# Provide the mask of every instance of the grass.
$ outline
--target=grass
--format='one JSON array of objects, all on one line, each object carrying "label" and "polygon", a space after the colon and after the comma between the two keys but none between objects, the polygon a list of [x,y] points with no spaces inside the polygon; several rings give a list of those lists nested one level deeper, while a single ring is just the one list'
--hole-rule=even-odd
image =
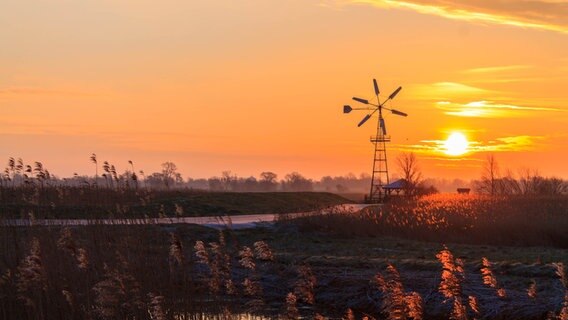
[{"label": "grass", "polygon": [[[416,201],[403,201],[356,213],[342,212],[281,219],[274,227],[220,232],[208,228],[189,225],[159,225],[55,227],[0,227],[0,318],[35,319],[166,319],[179,318],[196,319],[216,316],[221,319],[244,313],[276,318],[415,319],[568,319],[568,296],[566,268],[568,257],[563,236],[566,230],[568,202],[565,197],[524,198],[451,197],[440,195],[424,197]],[[152,197],[147,202],[160,207],[170,203],[181,205],[188,195],[175,192]],[[222,194],[225,202],[237,206],[247,206],[235,200],[231,203],[229,194]],[[291,197],[304,195],[286,194]]]},{"label": "grass", "polygon": [[[428,319],[448,319],[454,305],[438,290],[441,279],[442,264],[436,256],[446,248],[458,259],[463,261],[464,279],[460,284],[462,297],[476,296],[480,313],[479,317],[494,318],[544,318],[548,312],[561,313],[564,289],[552,262],[568,263],[568,254],[565,250],[546,247],[510,247],[416,241],[390,237],[339,236],[321,232],[303,233],[294,225],[282,224],[274,228],[263,228],[225,232],[220,240],[218,231],[202,227],[187,225],[159,226],[90,226],[67,229],[58,227],[2,228],[0,259],[0,317],[26,319],[67,319],[91,317],[101,320],[106,314],[116,318],[149,319],[149,310],[161,309],[166,320],[179,315],[253,313],[270,317],[293,315],[296,310],[305,317],[341,317],[349,308],[358,319],[364,316],[387,317],[394,310],[386,310],[383,301],[388,301],[389,290],[382,291],[374,281],[378,274],[392,283],[389,266],[394,267],[405,294],[417,293],[423,301],[423,316]],[[495,289],[483,284],[482,274],[484,256],[489,261],[492,274],[508,296],[500,300]],[[258,241],[268,245],[274,259],[262,257],[256,250]],[[81,248],[89,259],[86,267],[81,267],[78,258]],[[526,292],[532,282],[536,283],[536,298],[530,298]],[[34,238],[39,246],[38,253],[33,250]],[[230,279],[234,290],[229,292],[227,284]]]},{"label": "grass", "polygon": [[535,246],[535,245],[568,248],[568,196],[495,198],[478,196],[440,195],[424,196],[416,201],[394,201],[383,206],[371,207],[359,212],[340,212],[324,215],[306,215],[294,221],[305,233],[317,230],[337,235],[386,235],[417,240],[444,242],[455,242],[500,245]]},{"label": "grass", "polygon": [[23,187],[9,188],[0,188],[0,218],[28,218],[32,215],[36,218],[130,218],[190,216],[206,216],[272,213],[304,212],[338,204],[352,202],[335,194],[319,192],[279,192],[257,193],[213,192],[187,190],[139,190],[129,189],[117,190],[105,188],[54,187],[42,188],[27,188]]}]

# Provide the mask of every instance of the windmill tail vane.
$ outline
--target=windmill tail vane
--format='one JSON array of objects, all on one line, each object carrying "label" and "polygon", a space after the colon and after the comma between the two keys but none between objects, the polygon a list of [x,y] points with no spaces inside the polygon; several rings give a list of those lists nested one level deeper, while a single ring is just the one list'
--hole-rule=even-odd
[{"label": "windmill tail vane", "polygon": [[355,110],[365,110],[369,112],[358,124],[358,128],[362,126],[378,111],[377,132],[376,136],[372,136],[370,140],[374,145],[374,149],[373,168],[371,178],[371,186],[369,194],[365,198],[365,202],[370,203],[382,203],[386,201],[390,195],[390,190],[388,187],[389,181],[388,166],[386,150],[386,143],[390,141],[390,136],[387,136],[387,132],[385,120],[382,111],[385,110],[389,111],[393,114],[398,116],[407,117],[407,113],[394,109],[388,108],[384,106],[387,102],[393,100],[403,88],[399,87],[394,91],[381,103],[380,98],[380,91],[376,79],[373,79],[373,87],[377,102],[376,104],[369,101],[369,100],[357,97],[351,98],[357,102],[366,105],[365,107],[354,108],[349,105],[344,105],[343,109],[343,113],[347,114]]}]

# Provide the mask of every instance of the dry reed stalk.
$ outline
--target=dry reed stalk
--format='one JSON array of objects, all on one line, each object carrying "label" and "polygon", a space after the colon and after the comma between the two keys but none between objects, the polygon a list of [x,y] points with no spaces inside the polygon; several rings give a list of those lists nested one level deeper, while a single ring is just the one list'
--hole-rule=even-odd
[{"label": "dry reed stalk", "polygon": [[[225,288],[227,294],[237,294],[237,289],[234,283],[231,279],[231,258],[226,251],[226,243],[222,230],[219,234],[219,243],[214,242],[208,243],[209,250],[202,241],[197,241],[194,247],[196,251],[196,255],[199,263],[206,265],[209,269],[209,274],[208,285],[211,292],[218,295],[222,288]],[[252,251],[249,248],[245,255],[252,255]],[[244,260],[251,261],[253,259],[247,256]]]},{"label": "dry reed stalk", "polygon": [[377,286],[383,295],[382,312],[386,314],[388,319],[411,319],[418,320],[423,318],[423,306],[422,297],[416,292],[405,293],[403,285],[400,279],[400,275],[394,266],[390,264],[387,267],[387,272],[385,278],[379,273],[375,276],[374,281]]},{"label": "dry reed stalk", "polygon": [[482,267],[480,270],[482,275],[483,283],[488,286],[493,288],[497,288],[497,283],[496,279],[493,274],[491,268],[491,264],[487,258],[483,257],[482,258]]},{"label": "dry reed stalk", "polygon": [[181,242],[178,236],[174,233],[170,233],[169,259],[170,273],[174,273],[173,272],[175,265],[179,266],[183,266],[185,259],[183,252],[183,247]]},{"label": "dry reed stalk", "polygon": [[258,282],[253,280],[252,280],[248,277],[243,280],[242,286],[243,284],[244,294],[248,296],[261,296],[262,294],[262,288]]},{"label": "dry reed stalk", "polygon": [[342,320],[355,320],[355,317],[353,312],[351,308],[348,308],[346,311],[346,312],[342,318]]},{"label": "dry reed stalk", "polygon": [[207,250],[203,241],[198,240],[195,245],[194,248],[196,252],[196,257],[198,258],[198,262],[207,266],[209,266],[210,262],[209,257]]},{"label": "dry reed stalk", "polygon": [[71,231],[67,226],[61,230],[60,236],[57,242],[57,247],[62,250],[68,252],[72,257],[76,259],[78,267],[83,270],[87,269],[89,264],[89,260],[85,249],[78,247],[76,242],[72,235]]},{"label": "dry reed stalk", "polygon": [[92,290],[96,293],[95,304],[95,313],[104,318],[115,318],[124,313],[131,314],[143,309],[146,305],[142,300],[140,294],[140,285],[130,272],[128,262],[121,254],[117,252],[117,269],[110,269],[105,263],[104,267],[105,273],[103,279],[94,285]]},{"label": "dry reed stalk", "polygon": [[454,299],[453,302],[453,306],[452,311],[450,315],[450,319],[453,320],[467,320],[467,313],[466,306],[462,304],[461,299]]},{"label": "dry reed stalk", "polygon": [[227,294],[232,295],[236,295],[238,292],[237,288],[232,279],[227,279],[225,282],[225,289]]},{"label": "dry reed stalk", "polygon": [[423,300],[419,293],[415,292],[411,292],[406,294],[404,298],[406,305],[406,313],[409,319],[418,320],[423,320]]},{"label": "dry reed stalk", "polygon": [[288,319],[298,319],[299,317],[299,312],[297,308],[297,298],[295,294],[291,292],[289,293],[288,293],[285,300],[286,310],[286,315]]},{"label": "dry reed stalk", "polygon": [[537,295],[537,290],[536,283],[535,279],[532,279],[527,290],[527,294],[529,298],[535,299]]},{"label": "dry reed stalk", "polygon": [[506,297],[506,292],[504,288],[498,286],[498,283],[496,278],[491,269],[492,264],[491,263],[487,258],[483,257],[482,258],[482,267],[480,270],[482,275],[483,281],[484,284],[492,288],[495,288],[497,296],[502,299]]},{"label": "dry reed stalk", "polygon": [[70,307],[73,307],[74,305],[72,294],[67,290],[62,290],[62,294]]},{"label": "dry reed stalk", "polygon": [[61,230],[59,239],[58,239],[57,243],[57,247],[62,250],[69,252],[72,256],[75,256],[77,252],[77,246],[75,241],[72,235],[71,230],[67,227],[66,227]]},{"label": "dry reed stalk", "polygon": [[105,264],[105,272],[104,279],[96,283],[93,289],[96,295],[95,302],[95,313],[104,318],[117,318],[120,313],[120,306],[126,295],[125,287],[120,276],[116,270],[110,270]]},{"label": "dry reed stalk", "polygon": [[16,280],[16,286],[19,299],[23,300],[26,305],[31,307],[35,307],[34,297],[36,297],[47,289],[47,279],[44,270],[39,241],[37,238],[33,238],[31,242],[30,252],[21,262],[17,269]]},{"label": "dry reed stalk", "polygon": [[462,283],[465,278],[465,272],[463,267],[464,263],[461,259],[455,259],[453,255],[447,247],[444,247],[436,256],[442,264],[442,272],[439,290],[444,296],[446,298],[445,302],[452,300],[452,310],[450,314],[450,319],[459,320],[463,320],[467,319],[467,305],[463,304]]},{"label": "dry reed stalk", "polygon": [[562,307],[559,314],[557,318],[560,320],[568,320],[568,292],[566,292],[563,300]]},{"label": "dry reed stalk", "polygon": [[468,303],[470,308],[476,315],[480,315],[479,303],[478,302],[477,298],[474,296],[468,296]]},{"label": "dry reed stalk", "polygon": [[251,270],[255,270],[256,266],[254,260],[254,254],[251,248],[246,246],[245,245],[241,251],[239,251],[239,256],[240,258],[239,263],[245,268]]},{"label": "dry reed stalk", "polygon": [[183,207],[180,204],[176,203],[175,206],[175,213],[176,217],[182,217],[184,213]]},{"label": "dry reed stalk", "polygon": [[443,248],[436,256],[442,264],[442,270],[441,281],[439,285],[439,291],[443,294],[445,298],[449,299],[457,297],[461,297],[461,283],[464,278],[463,268],[461,266],[457,266],[453,255],[447,248]]},{"label": "dry reed stalk", "polygon": [[230,280],[231,262],[230,256],[225,252],[226,249],[223,235],[224,234],[220,233],[220,243],[213,242],[209,244],[212,259],[210,261],[211,276],[210,283],[210,287],[215,293],[219,291],[224,286],[228,289],[232,290],[233,289],[227,286],[227,281]]},{"label": "dry reed stalk", "polygon": [[272,251],[266,242],[262,241],[258,241],[253,244],[253,245],[255,249],[256,258],[259,260],[266,261],[273,261],[274,257]]},{"label": "dry reed stalk", "polygon": [[13,281],[12,271],[9,269],[7,269],[2,275],[0,278],[0,287],[1,289],[4,285],[11,284]]},{"label": "dry reed stalk", "polygon": [[560,281],[564,288],[564,295],[561,309],[557,317],[557,319],[564,320],[568,320],[568,279],[566,273],[565,268],[563,263],[559,262],[560,263],[552,263],[552,265],[555,269],[555,273],[559,278]]},{"label": "dry reed stalk", "polygon": [[310,267],[306,265],[298,267],[298,278],[295,284],[294,292],[296,296],[301,298],[305,303],[314,305],[315,301],[315,295],[314,291],[317,283],[317,280]]},{"label": "dry reed stalk", "polygon": [[148,307],[148,312],[150,316],[150,319],[155,320],[165,320],[166,318],[166,314],[163,307],[165,298],[162,296],[151,293],[148,293],[149,302]]},{"label": "dry reed stalk", "polygon": [[564,264],[561,262],[557,262],[559,263],[552,263],[553,268],[554,266],[555,272],[565,289],[568,289],[568,281],[567,276],[565,270]]},{"label": "dry reed stalk", "polygon": [[234,317],[233,316],[230,310],[226,307],[223,308],[223,314],[222,312],[221,319],[224,320],[233,320]]}]

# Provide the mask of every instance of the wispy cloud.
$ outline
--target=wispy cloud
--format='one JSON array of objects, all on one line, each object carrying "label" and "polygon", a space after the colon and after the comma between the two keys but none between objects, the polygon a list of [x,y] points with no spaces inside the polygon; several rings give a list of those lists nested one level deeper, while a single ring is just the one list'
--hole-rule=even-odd
[{"label": "wispy cloud", "polygon": [[457,98],[470,98],[474,99],[477,97],[493,93],[492,91],[456,82],[439,82],[431,84],[421,84],[410,86],[409,90],[412,96],[417,98],[430,100],[434,99],[435,100]]},{"label": "wispy cloud", "polygon": [[[442,160],[440,159],[454,161],[471,160],[468,156],[474,153],[487,152],[514,152],[535,150],[538,144],[545,140],[546,136],[539,136],[522,135],[516,136],[502,137],[487,141],[469,141],[468,152],[462,157],[452,157],[448,156],[438,157],[435,159]],[[394,149],[405,152],[414,152],[426,155],[445,155],[445,140],[421,140],[418,144],[408,145],[393,145]]]},{"label": "wispy cloud", "polygon": [[539,112],[564,112],[565,110],[555,108],[524,106],[520,106],[509,104],[496,103],[491,101],[475,101],[467,103],[456,103],[448,101],[440,101],[436,103],[436,108],[443,110],[445,114],[454,116],[467,117],[480,117],[485,118],[508,117],[521,116],[525,113],[538,111]]},{"label": "wispy cloud", "polygon": [[469,0],[403,0],[399,1],[391,0],[347,0],[351,3],[359,3],[372,5],[381,8],[400,8],[412,10],[420,13],[440,16],[451,19],[516,26],[519,27],[553,31],[564,33],[568,33],[568,5],[567,1],[553,0],[502,0],[498,1],[488,0],[479,1]]},{"label": "wispy cloud", "polygon": [[513,71],[522,70],[532,68],[532,66],[528,65],[508,65],[506,66],[500,66],[484,67],[468,69],[463,72],[466,73],[473,73],[477,74],[484,73],[497,73]]}]

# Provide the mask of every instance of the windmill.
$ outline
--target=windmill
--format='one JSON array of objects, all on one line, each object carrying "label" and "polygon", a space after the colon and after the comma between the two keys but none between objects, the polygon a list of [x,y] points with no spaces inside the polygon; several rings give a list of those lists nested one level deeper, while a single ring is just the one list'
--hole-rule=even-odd
[{"label": "windmill", "polygon": [[390,141],[390,136],[388,136],[386,127],[382,112],[384,110],[390,111],[393,114],[406,117],[406,113],[394,109],[386,108],[384,105],[391,100],[401,91],[402,87],[398,87],[395,91],[390,94],[386,100],[381,103],[379,96],[380,92],[376,79],[373,79],[374,90],[377,102],[376,104],[362,98],[354,97],[351,99],[368,106],[359,108],[353,108],[346,104],[343,109],[343,113],[349,113],[354,110],[365,110],[369,112],[357,125],[360,127],[371,118],[374,114],[378,112],[377,132],[375,136],[371,136],[370,140],[374,145],[374,154],[373,167],[370,192],[368,198],[366,195],[366,202],[371,203],[383,203],[387,195],[384,189],[385,185],[389,184],[388,166],[386,152],[386,143]]}]

